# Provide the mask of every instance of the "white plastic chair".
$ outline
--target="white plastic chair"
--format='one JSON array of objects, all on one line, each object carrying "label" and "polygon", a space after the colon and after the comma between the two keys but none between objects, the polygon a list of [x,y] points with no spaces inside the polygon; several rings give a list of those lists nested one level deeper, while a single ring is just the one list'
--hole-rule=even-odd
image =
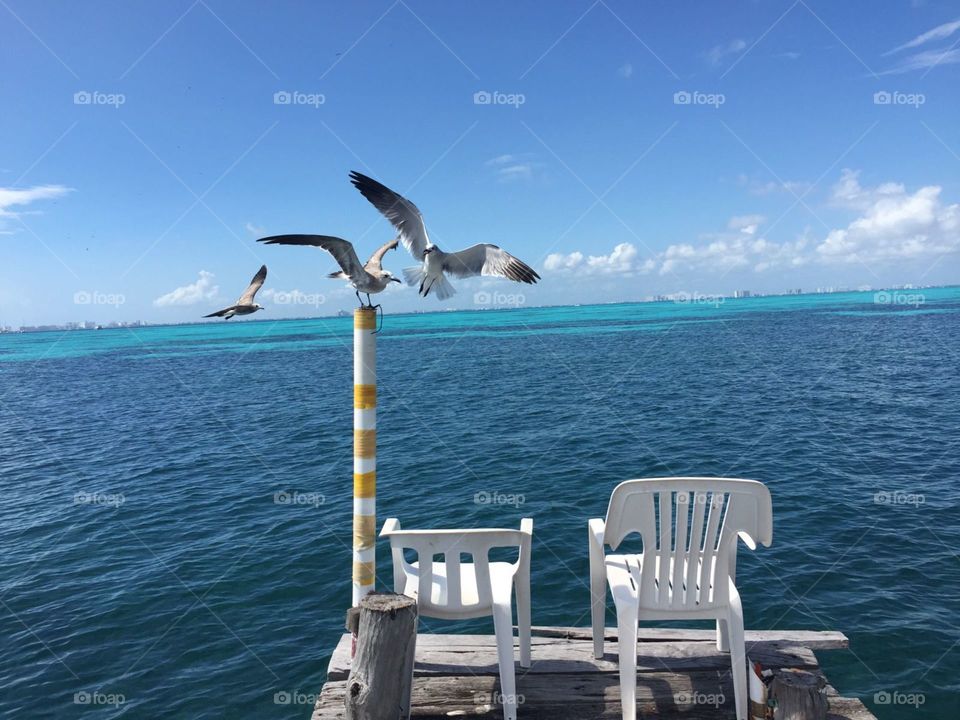
[{"label": "white plastic chair", "polygon": [[[521,667],[531,667],[531,640],[530,559],[533,519],[522,518],[520,530],[498,529],[436,530],[402,530],[398,518],[389,518],[384,524],[380,536],[389,538],[391,543],[395,591],[417,599],[419,615],[447,619],[462,619],[493,616],[505,720],[516,720],[516,693],[514,667],[511,591],[515,588],[517,600],[517,620]],[[518,562],[489,562],[489,549],[502,547],[519,549]],[[419,559],[409,564],[404,557],[404,549],[415,550]],[[461,553],[470,554],[472,562],[461,562]],[[443,554],[443,562],[434,562],[434,556]]]},{"label": "white plastic chair", "polygon": [[[718,650],[730,652],[737,719],[747,719],[748,698],[742,605],[735,583],[737,543],[738,536],[752,551],[758,542],[768,547],[772,540],[772,507],[769,491],[764,484],[752,480],[692,477],[629,480],[617,486],[611,496],[606,519],[589,519],[589,542],[592,628],[595,658],[603,657],[606,584],[610,586],[617,612],[622,713],[624,720],[635,720],[638,620],[667,620],[716,619]],[[615,551],[625,537],[634,532],[640,533],[644,551],[638,554],[603,554],[605,544]]]}]

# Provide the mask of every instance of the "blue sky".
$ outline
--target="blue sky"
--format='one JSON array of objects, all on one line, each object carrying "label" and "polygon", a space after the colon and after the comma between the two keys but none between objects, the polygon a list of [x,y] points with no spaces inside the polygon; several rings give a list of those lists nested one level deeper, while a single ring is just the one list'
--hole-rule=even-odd
[{"label": "blue sky", "polygon": [[[725,3],[642,2],[470,3],[415,0],[345,3],[265,3],[192,0],[81,3],[1,0],[0,56],[6,69],[0,91],[0,326],[90,320],[189,321],[234,301],[262,262],[270,267],[259,318],[329,314],[356,304],[351,290],[323,277],[336,265],[319,249],[257,246],[260,234],[311,232],[345,236],[363,257],[392,236],[390,227],[346,180],[353,168],[372,175],[416,201],[437,244],[449,250],[484,241],[499,244],[538,269],[543,278],[535,288],[488,280],[456,281],[458,295],[444,304],[395,285],[383,300],[388,311],[479,306],[629,300],[678,291],[705,294],[841,286],[956,283],[960,245],[960,104],[956,90],[960,64],[960,10],[949,2],[832,2],[761,0]],[[401,248],[384,262],[395,273],[414,262]],[[287,105],[274,99],[284,91],[295,99]]]}]

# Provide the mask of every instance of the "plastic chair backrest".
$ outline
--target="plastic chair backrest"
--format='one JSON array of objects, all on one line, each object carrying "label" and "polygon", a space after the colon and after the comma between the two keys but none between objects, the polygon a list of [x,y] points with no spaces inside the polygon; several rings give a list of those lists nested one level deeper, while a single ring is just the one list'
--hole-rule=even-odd
[{"label": "plastic chair backrest", "polygon": [[[524,520],[520,530],[501,529],[431,530],[401,530],[399,521],[392,517],[385,523],[381,535],[389,537],[392,548],[395,592],[401,592],[406,585],[406,573],[418,575],[418,600],[422,611],[441,610],[448,613],[463,610],[469,611],[492,606],[491,585],[489,565],[489,551],[494,548],[516,548],[520,551],[514,567],[517,571],[529,573],[532,521]],[[461,553],[470,555],[474,569],[479,600],[477,604],[464,604],[461,591]],[[434,556],[442,554],[444,558],[447,590],[444,603],[433,603],[431,588],[434,578]],[[418,557],[418,570],[407,563],[403,552],[408,549],[414,550]]]},{"label": "plastic chair backrest", "polygon": [[639,604],[642,608],[662,610],[701,610],[728,604],[728,578],[735,580],[737,541],[738,536],[753,550],[758,542],[768,547],[772,540],[772,505],[769,491],[764,484],[752,480],[698,477],[675,477],[630,480],[617,485],[611,496],[606,518],[604,542],[614,549],[632,532],[640,533],[643,544],[643,562],[640,574]]}]

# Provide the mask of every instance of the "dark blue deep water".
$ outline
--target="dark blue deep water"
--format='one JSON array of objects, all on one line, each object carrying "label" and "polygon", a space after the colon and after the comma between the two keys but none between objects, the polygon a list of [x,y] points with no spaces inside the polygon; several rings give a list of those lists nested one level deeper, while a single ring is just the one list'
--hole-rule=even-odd
[{"label": "dark blue deep water", "polygon": [[[379,342],[379,509],[410,526],[516,526],[523,515],[534,516],[534,624],[588,625],[586,519],[603,515],[611,488],[625,478],[677,474],[740,476],[765,481],[774,497],[774,545],[753,553],[741,548],[738,578],[749,629],[838,629],[850,635],[851,650],[819,653],[829,678],[844,694],[860,696],[882,718],[955,718],[960,694],[960,289],[923,291],[923,304],[877,303],[872,293],[728,301],[721,304],[651,304],[389,316]],[[13,718],[308,718],[309,704],[275,705],[275,693],[317,693],[350,600],[352,363],[350,318],[0,336],[0,682],[0,715]],[[921,707],[874,705],[877,692],[923,693]],[[315,492],[323,504],[276,505],[279,491]],[[77,692],[117,699],[115,707],[75,703]],[[484,493],[518,496],[515,504],[477,503]],[[389,557],[380,546],[380,585],[390,578]]]}]

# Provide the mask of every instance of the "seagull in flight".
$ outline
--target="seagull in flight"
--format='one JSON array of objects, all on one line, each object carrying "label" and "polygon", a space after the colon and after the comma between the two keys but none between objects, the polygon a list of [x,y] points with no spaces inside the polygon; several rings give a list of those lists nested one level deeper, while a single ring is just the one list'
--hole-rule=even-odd
[{"label": "seagull in flight", "polygon": [[388,271],[382,269],[382,258],[389,251],[397,247],[399,239],[395,238],[375,251],[365,264],[361,263],[353,245],[349,241],[332,236],[316,235],[280,235],[263,238],[257,241],[269,244],[295,245],[319,247],[329,252],[341,267],[341,271],[330,273],[327,278],[348,280],[362,306],[361,292],[367,294],[367,303],[369,307],[380,307],[372,304],[370,295],[382,292],[392,282],[402,282]]},{"label": "seagull in flight", "polygon": [[262,286],[267,276],[267,266],[263,265],[253,278],[247,288],[234,305],[204,316],[205,318],[216,317],[222,317],[227,320],[236,315],[248,315],[265,308],[254,302],[255,296]]},{"label": "seagull in flight", "polygon": [[455,252],[444,252],[429,239],[421,213],[412,202],[373,179],[355,171],[350,174],[351,182],[371,204],[383,214],[399,232],[399,239],[415,259],[421,262],[420,266],[404,269],[403,273],[408,285],[419,285],[419,293],[425,297],[434,289],[439,300],[446,300],[456,291],[446,278],[448,274],[458,278],[478,276],[495,276],[529,284],[535,283],[541,278],[530,266],[495,245],[483,243]]}]

